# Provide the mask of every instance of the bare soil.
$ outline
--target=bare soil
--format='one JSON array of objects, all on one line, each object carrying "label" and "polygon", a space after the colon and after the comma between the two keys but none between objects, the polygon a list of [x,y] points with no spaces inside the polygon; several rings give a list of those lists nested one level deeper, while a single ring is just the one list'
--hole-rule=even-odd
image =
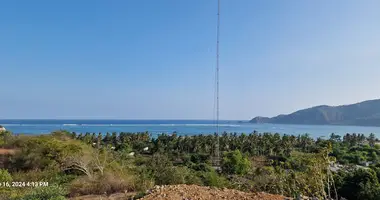
[{"label": "bare soil", "polygon": [[88,195],[77,197],[70,198],[70,200],[128,200],[133,199],[133,197],[137,194],[135,193],[116,193],[109,196],[103,195]]},{"label": "bare soil", "polygon": [[194,185],[172,185],[170,186],[157,186],[146,196],[141,200],[279,200],[292,199],[283,196],[264,193],[248,193],[236,190],[228,189],[221,189],[215,188],[205,187]]},{"label": "bare soil", "polygon": [[[150,193],[139,200],[292,200],[292,198],[288,198],[280,195],[274,195],[260,192],[258,193],[248,193],[236,190],[228,189],[222,189],[192,185],[171,185],[167,186],[156,186],[148,192]],[[74,198],[70,198],[70,200],[126,200],[137,199],[133,197],[137,194],[135,193],[118,193],[110,196],[102,195],[88,195]]]},{"label": "bare soil", "polygon": [[14,154],[15,152],[15,150],[13,149],[6,149],[0,148],[0,155],[5,155]]}]

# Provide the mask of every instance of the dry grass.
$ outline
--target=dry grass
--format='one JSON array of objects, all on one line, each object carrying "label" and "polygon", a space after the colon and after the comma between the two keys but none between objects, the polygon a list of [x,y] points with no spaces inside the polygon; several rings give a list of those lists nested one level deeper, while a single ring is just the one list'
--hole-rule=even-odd
[{"label": "dry grass", "polygon": [[88,177],[83,177],[79,178],[71,183],[69,191],[70,191],[70,196],[74,197],[82,195],[107,195],[120,192],[123,193],[134,190],[134,185],[133,181],[129,178],[118,176],[111,174],[106,174],[91,181]]}]

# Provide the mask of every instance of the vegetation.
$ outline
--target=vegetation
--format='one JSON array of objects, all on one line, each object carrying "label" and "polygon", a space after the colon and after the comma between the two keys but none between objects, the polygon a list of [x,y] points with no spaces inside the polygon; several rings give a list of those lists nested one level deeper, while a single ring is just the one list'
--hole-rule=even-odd
[{"label": "vegetation", "polygon": [[[71,133],[63,131],[58,131],[47,135],[33,136],[16,136],[7,131],[0,135],[1,147],[16,149],[13,155],[0,157],[0,182],[17,182],[21,183],[32,182],[48,182],[49,186],[0,187],[0,199],[64,199],[70,197],[91,194],[110,194],[118,192],[134,192],[142,194],[155,185],[174,184],[192,184],[232,188],[247,191],[261,191],[293,197],[301,195],[322,199],[343,197],[347,199],[380,199],[380,147],[373,133],[367,137],[362,134],[347,134],[342,137],[333,133],[328,139],[313,139],[308,134],[296,136],[267,133],[238,134],[234,133],[223,133],[220,137],[220,161],[216,160],[216,135],[179,136],[175,133],[171,134],[161,134],[153,138],[147,132],[139,133],[108,133],[103,135],[98,133]],[[215,167],[215,163],[220,163],[220,168]]]}]

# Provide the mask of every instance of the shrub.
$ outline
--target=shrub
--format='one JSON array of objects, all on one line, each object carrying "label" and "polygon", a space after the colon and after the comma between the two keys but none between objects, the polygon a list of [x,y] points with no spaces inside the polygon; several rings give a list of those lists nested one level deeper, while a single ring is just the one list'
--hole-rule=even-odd
[{"label": "shrub", "polygon": [[67,191],[63,188],[57,185],[50,185],[47,187],[40,187],[33,189],[28,193],[21,197],[14,198],[14,200],[59,200],[64,200],[67,193]]},{"label": "shrub", "polygon": [[133,177],[125,177],[121,176],[116,173],[106,173],[102,176],[96,177],[95,179],[91,179],[87,177],[81,177],[75,180],[70,184],[69,189],[70,196],[74,196],[94,194],[99,194],[97,195],[106,194],[110,194],[118,192],[130,191],[134,191],[135,189]]},{"label": "shrub", "polygon": [[191,162],[198,164],[201,163],[209,163],[210,161],[210,155],[206,154],[192,154],[190,158]]},{"label": "shrub", "polygon": [[[0,169],[0,183],[5,182],[11,182],[13,180],[12,177],[7,170],[3,169]],[[6,199],[12,194],[13,190],[12,190],[13,188],[0,187],[0,199]]]},{"label": "shrub", "polygon": [[12,137],[12,133],[8,131],[0,131],[0,147],[8,147],[9,143],[11,143]]},{"label": "shrub", "polygon": [[137,175],[136,179],[135,184],[136,191],[144,192],[149,189],[153,187],[155,183],[153,178],[152,173],[146,166],[140,166],[138,169]]},{"label": "shrub", "polygon": [[214,169],[209,165],[204,163],[196,164],[193,163],[188,167],[196,171],[201,171],[206,172],[211,171]]},{"label": "shrub", "polygon": [[173,167],[169,170],[171,171],[169,178],[169,182],[166,184],[193,184],[202,185],[202,182],[200,178],[195,175],[191,170],[186,167]]},{"label": "shrub", "polygon": [[228,187],[229,185],[228,180],[225,178],[221,176],[214,170],[207,172],[202,172],[201,174],[201,178],[204,184],[204,185],[208,186],[219,187]]},{"label": "shrub", "polygon": [[32,181],[36,182],[43,181],[47,181],[52,184],[51,180],[54,179],[52,178],[58,175],[59,171],[55,170],[43,170],[45,171],[39,170],[29,170],[31,171],[23,172],[24,171],[14,172],[13,175],[13,180],[18,181]]},{"label": "shrub", "polygon": [[9,174],[9,172],[5,169],[0,169],[0,182],[9,182],[13,180],[11,174]]},{"label": "shrub", "polygon": [[351,199],[360,199],[377,200],[380,195],[380,187],[377,176],[376,177],[376,172],[371,169],[356,169],[347,173],[340,173],[339,182],[337,180],[337,185],[338,193],[343,197]]},{"label": "shrub", "polygon": [[12,170],[16,171],[21,170],[25,171],[30,170],[37,169],[44,170],[49,168],[56,167],[62,164],[68,155],[77,155],[86,146],[77,141],[64,141],[60,139],[57,135],[53,136],[49,135],[41,135],[27,138],[23,138],[22,142],[19,145],[20,151],[17,152],[12,161]]},{"label": "shrub", "polygon": [[247,173],[250,167],[250,163],[248,159],[242,155],[242,154],[239,150],[235,150],[235,151],[225,153],[223,158],[222,167],[223,172],[229,174],[236,174],[243,175]]},{"label": "shrub", "polygon": [[155,154],[152,158],[147,164],[147,170],[151,172],[151,174],[155,181],[155,184],[162,185],[172,184],[174,180],[173,179],[173,169],[172,171],[173,166],[172,162],[169,160],[167,156],[159,154]]}]

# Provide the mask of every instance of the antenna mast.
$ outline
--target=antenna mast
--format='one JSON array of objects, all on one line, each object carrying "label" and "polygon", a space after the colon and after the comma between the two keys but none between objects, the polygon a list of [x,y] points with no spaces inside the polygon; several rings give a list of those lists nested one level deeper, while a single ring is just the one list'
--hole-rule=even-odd
[{"label": "antenna mast", "polygon": [[216,154],[217,159],[216,160],[216,167],[219,167],[220,165],[220,158],[219,139],[219,48],[220,22],[220,0],[218,0],[217,22],[217,32],[216,51],[216,135],[217,137]]}]

